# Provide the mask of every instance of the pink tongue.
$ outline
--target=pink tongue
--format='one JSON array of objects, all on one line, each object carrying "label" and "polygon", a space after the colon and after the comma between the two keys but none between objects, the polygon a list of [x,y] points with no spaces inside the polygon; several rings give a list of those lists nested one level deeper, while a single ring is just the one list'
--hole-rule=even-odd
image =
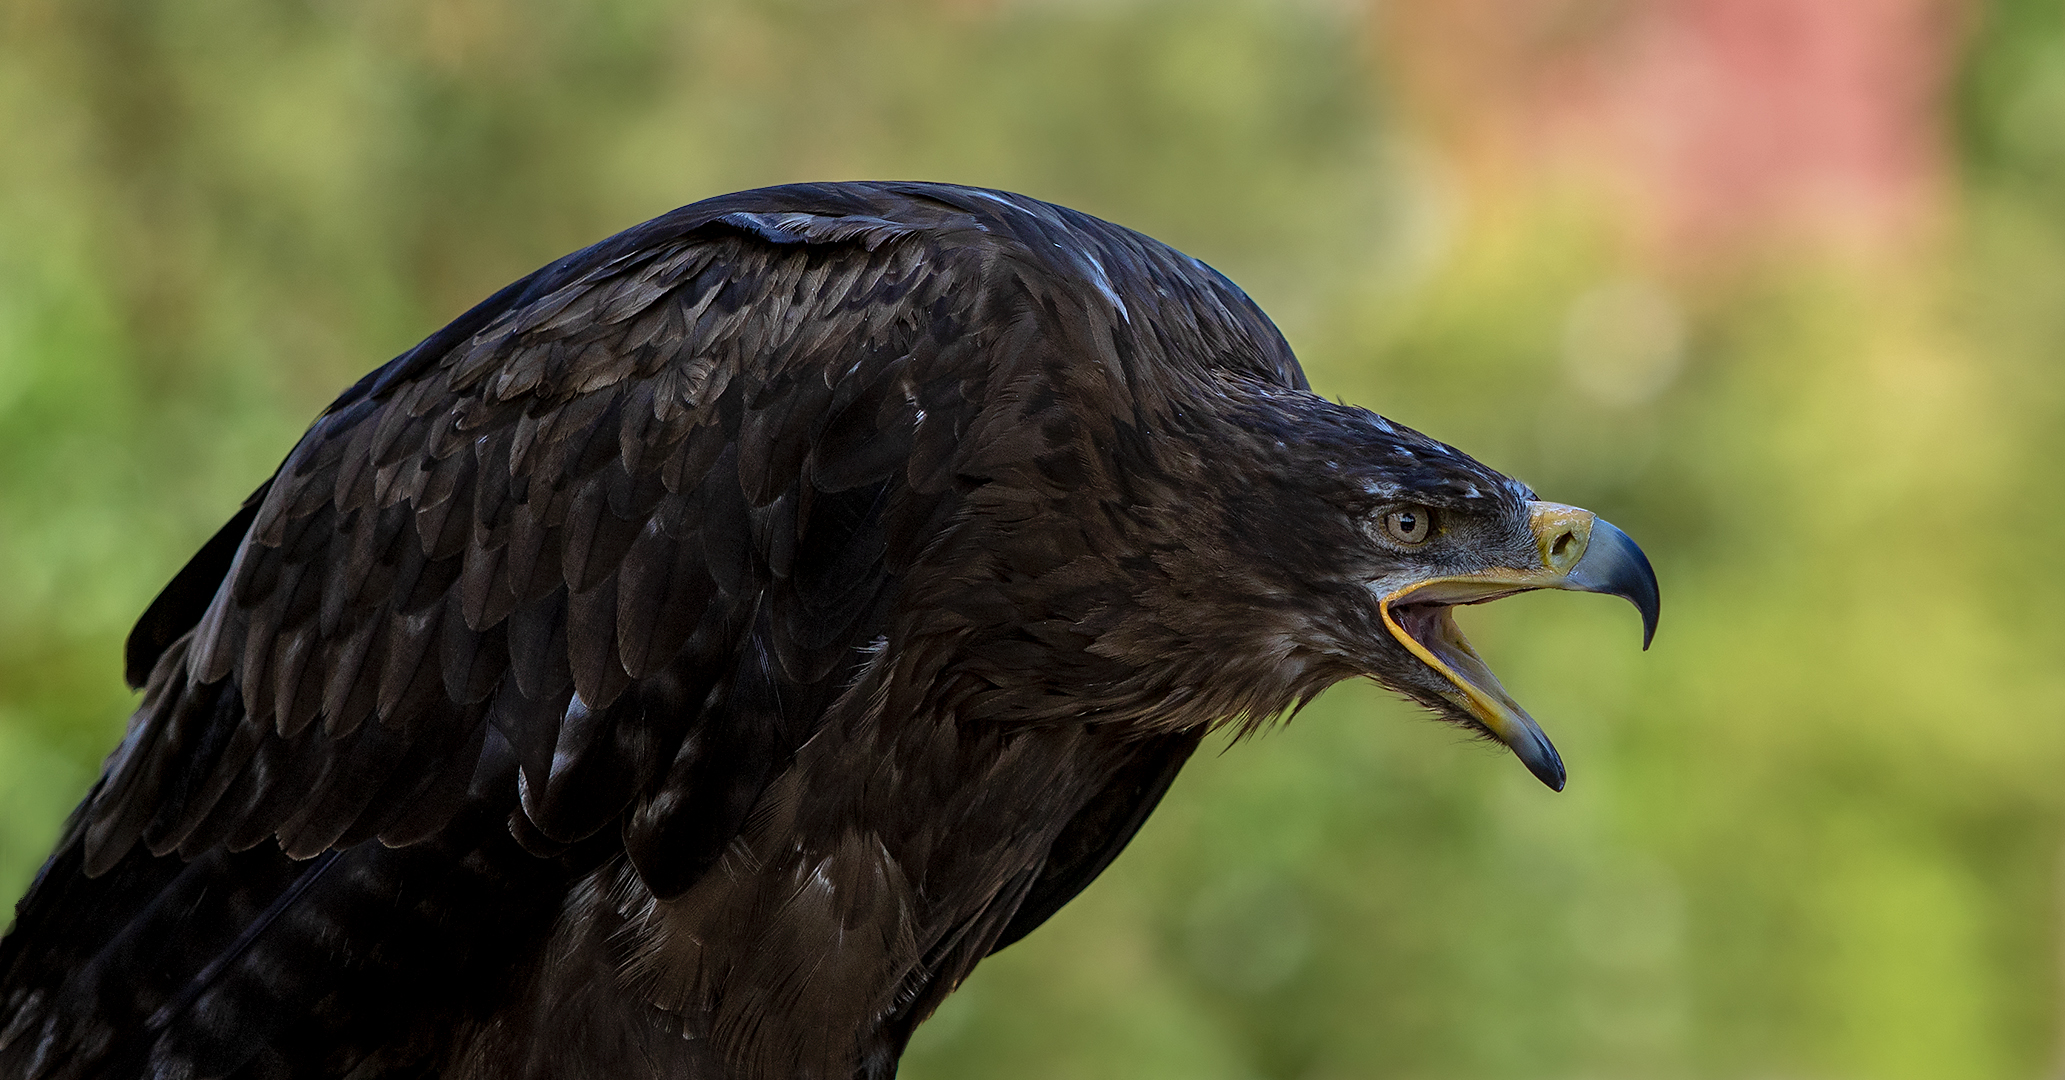
[{"label": "pink tongue", "polygon": [[1404,629],[1417,641],[1445,659],[1448,654],[1439,624],[1445,608],[1439,605],[1421,604],[1407,607],[1404,611]]}]

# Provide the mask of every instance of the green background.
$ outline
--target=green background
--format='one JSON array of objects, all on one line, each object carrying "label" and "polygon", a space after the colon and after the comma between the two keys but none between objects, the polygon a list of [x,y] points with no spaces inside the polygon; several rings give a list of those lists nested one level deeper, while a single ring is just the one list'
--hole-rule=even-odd
[{"label": "green background", "polygon": [[1670,286],[1667,381],[1629,399],[1586,392],[1567,355],[1574,334],[1656,299],[1607,198],[1529,194],[1490,224],[1473,221],[1396,108],[1361,10],[1346,2],[536,2],[9,0],[0,4],[0,896],[23,888],[132,707],[118,661],[128,624],[338,390],[503,284],[554,257],[677,205],[733,189],[803,179],[923,177],[1021,190],[1141,229],[1221,268],[1278,320],[1322,392],[1379,409],[1619,524],[1646,546],[1664,583],[1665,617],[1653,652],[1638,653],[1635,614],[1604,597],[1528,596],[1464,615],[1478,646],[1551,733],[1572,767],[1569,792],[1551,795],[1502,752],[1469,742],[1362,684],[1337,687],[1285,729],[1199,758],[1117,866],[1046,928],[989,962],[916,1038],[904,1075],[935,1078],[2042,1077],[2057,1068],[2065,840],[2061,571],[2065,315],[2065,6],[2021,0],[1976,7],[1946,100],[1955,154],[1944,234],[1900,261],[1782,254]]}]

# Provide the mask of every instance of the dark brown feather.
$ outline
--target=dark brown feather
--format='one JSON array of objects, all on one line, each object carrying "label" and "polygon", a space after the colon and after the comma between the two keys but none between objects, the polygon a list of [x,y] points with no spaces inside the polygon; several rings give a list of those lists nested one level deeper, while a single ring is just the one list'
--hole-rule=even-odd
[{"label": "dark brown feather", "polygon": [[[688,207],[546,267],[491,298],[347,391],[137,624],[128,673],[148,690],[125,740],[0,953],[0,1069],[24,1077],[187,1075],[511,1076],[888,1077],[911,1030],[982,957],[1041,922],[1099,872],[1139,826],[1207,725],[1280,704],[1247,698],[1243,672],[1170,666],[1172,632],[1140,597],[1161,584],[1154,529],[1204,527],[1167,511],[1201,482],[1192,440],[1230,378],[1289,393],[1304,383],[1283,341],[1239,291],[1200,264],[1114,226],[1027,199],[956,188],[885,184],[771,188]],[[1188,685],[1206,677],[1241,686],[1215,696]]]}]

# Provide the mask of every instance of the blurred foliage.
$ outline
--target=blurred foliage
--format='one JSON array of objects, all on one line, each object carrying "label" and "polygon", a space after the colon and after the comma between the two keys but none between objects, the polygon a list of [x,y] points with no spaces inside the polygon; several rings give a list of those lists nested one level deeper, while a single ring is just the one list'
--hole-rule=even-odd
[{"label": "blurred foliage", "polygon": [[678,204],[736,188],[801,179],[916,176],[1021,190],[1134,226],[1214,263],[1279,319],[1322,391],[1377,408],[1625,526],[1656,558],[1668,609],[1655,651],[1635,653],[1633,614],[1601,600],[1530,596],[1468,613],[1479,646],[1557,738],[1573,771],[1571,791],[1551,796],[1513,764],[1359,685],[1334,690],[1288,728],[1196,762],[1125,858],[1047,928],[989,962],[917,1037],[908,1077],[2032,1077],[2054,1068],[2059,1021],[2061,794],[2060,468],[2065,456],[2065,13],[2051,0],[2003,0],[1980,12],[1954,106],[1964,170],[1957,229],[1919,257],[1868,264],[1802,254],[1710,276],[1646,272],[1605,206],[1563,192],[1476,222],[1432,156],[1390,120],[1364,12],[1322,0],[551,2],[540,0],[13,0],[0,8],[0,771],[0,893],[23,887],[129,708],[118,659],[129,620],[271,468],[332,394],[494,289],[549,259]]}]

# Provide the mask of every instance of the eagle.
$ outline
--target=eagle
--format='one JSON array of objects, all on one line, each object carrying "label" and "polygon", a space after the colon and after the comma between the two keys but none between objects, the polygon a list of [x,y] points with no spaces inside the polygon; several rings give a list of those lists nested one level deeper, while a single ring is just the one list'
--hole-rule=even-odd
[{"label": "eagle", "polygon": [[144,613],[127,642],[127,676],[142,702],[0,942],[0,1075],[25,1080],[256,1078],[889,1078],[917,1025],[987,956],[1025,936],[1086,887],[1131,839],[1209,731],[1266,725],[1340,680],[1363,676],[1510,750],[1550,788],[1565,783],[1559,754],[1458,631],[1452,609],[1538,588],[1626,597],[1654,634],[1659,592],[1647,559],[1625,533],[1401,424],[1313,394],[1284,338],[1242,290],[1195,258],[1092,216],[1005,192],[923,183],[837,183],[771,187],[698,202],[621,233],[514,282],[345,391]]}]

